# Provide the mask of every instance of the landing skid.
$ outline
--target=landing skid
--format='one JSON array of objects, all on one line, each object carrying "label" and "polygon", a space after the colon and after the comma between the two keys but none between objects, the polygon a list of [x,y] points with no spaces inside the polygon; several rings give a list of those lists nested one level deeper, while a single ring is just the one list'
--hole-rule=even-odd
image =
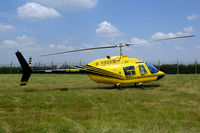
[{"label": "landing skid", "polygon": [[[140,88],[143,90],[145,89],[142,83],[138,83],[140,84],[135,84],[134,87],[137,88],[139,87]],[[114,88],[116,88],[120,90],[123,90],[122,86],[119,84],[114,84]]]},{"label": "landing skid", "polygon": [[114,87],[120,89],[118,90],[123,90],[122,86],[119,84],[115,84]]},{"label": "landing skid", "polygon": [[134,88],[138,88],[138,87],[142,89],[143,91],[145,89],[142,83],[137,84],[133,85],[136,87]]}]

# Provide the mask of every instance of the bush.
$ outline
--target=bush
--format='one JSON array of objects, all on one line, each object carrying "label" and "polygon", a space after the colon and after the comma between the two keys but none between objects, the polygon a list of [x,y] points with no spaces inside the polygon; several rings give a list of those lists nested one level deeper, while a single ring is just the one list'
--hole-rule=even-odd
[{"label": "bush", "polygon": [[[182,64],[180,65],[179,66],[179,74],[194,74],[195,72],[195,64],[184,65]],[[167,74],[177,74],[177,64],[165,64],[160,66],[160,70],[166,73]],[[197,65],[197,67],[198,71],[196,72],[200,73],[200,68],[199,70],[200,66],[200,65]],[[156,66],[157,68],[159,67],[157,66]]]},{"label": "bush", "polygon": [[0,74],[10,74],[8,73],[16,74],[20,72],[21,71],[21,67],[12,67],[12,69],[9,68],[11,67],[0,67]]}]

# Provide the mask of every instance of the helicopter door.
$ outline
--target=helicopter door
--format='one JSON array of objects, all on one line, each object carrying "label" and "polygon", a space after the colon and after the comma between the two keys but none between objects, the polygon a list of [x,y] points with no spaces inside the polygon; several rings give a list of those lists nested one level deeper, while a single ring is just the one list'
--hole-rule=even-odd
[{"label": "helicopter door", "polygon": [[145,65],[139,65],[139,69],[142,76],[143,75],[147,73],[147,72],[144,66]]}]

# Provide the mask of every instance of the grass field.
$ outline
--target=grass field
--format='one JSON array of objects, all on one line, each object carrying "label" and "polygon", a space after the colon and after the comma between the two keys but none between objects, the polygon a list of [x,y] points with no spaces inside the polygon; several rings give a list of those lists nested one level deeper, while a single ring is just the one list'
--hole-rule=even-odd
[{"label": "grass field", "polygon": [[110,133],[119,133],[146,132],[150,133],[159,132],[163,133],[168,132],[188,133],[193,132],[200,133],[200,75],[167,75],[159,81],[145,84],[145,90],[142,90],[133,86],[123,86],[124,90],[121,91],[114,89],[112,85],[107,85],[95,83],[88,78],[87,75],[36,75],[32,75],[31,79],[27,86],[23,87],[19,86],[19,81],[22,75],[1,75],[0,76],[0,132],[17,132],[62,133],[101,133],[105,132]]}]

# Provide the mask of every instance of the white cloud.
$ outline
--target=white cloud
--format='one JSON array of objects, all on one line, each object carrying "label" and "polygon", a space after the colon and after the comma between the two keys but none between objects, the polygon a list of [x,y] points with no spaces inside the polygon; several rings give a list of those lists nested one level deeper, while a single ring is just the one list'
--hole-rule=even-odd
[{"label": "white cloud", "polygon": [[35,38],[26,36],[27,35],[24,35],[16,37],[16,42],[20,45],[26,46],[35,45]]},{"label": "white cloud", "polygon": [[17,36],[16,39],[18,40],[22,40],[22,41],[27,39],[28,37],[25,35],[21,35],[23,36]]},{"label": "white cloud", "polygon": [[4,40],[2,44],[4,44],[0,47],[5,48],[15,48],[19,45],[18,44],[16,41],[12,40]]},{"label": "white cloud", "polygon": [[[183,32],[181,31],[176,32],[178,33],[171,33],[173,32],[166,33],[158,32],[154,34],[151,36],[151,40],[156,40],[170,38],[182,36],[188,35],[192,35],[190,34],[195,31],[192,26],[187,27],[183,28]],[[148,45],[152,44],[152,41],[146,41],[145,39],[141,39],[136,37],[134,37],[131,39],[131,43],[141,45]],[[177,49],[175,50],[183,50],[183,47],[177,45],[175,48]]]},{"label": "white cloud", "polygon": [[4,25],[0,24],[0,32],[6,32],[10,31],[15,30],[15,27],[11,25]]},{"label": "white cloud", "polygon": [[122,33],[114,26],[110,23],[106,21],[105,21],[98,25],[100,27],[96,29],[96,32],[97,36],[102,37],[115,37],[122,36]]},{"label": "white cloud", "polygon": [[139,45],[148,45],[149,44],[146,40],[137,38],[135,37],[134,36],[131,40],[131,43]]},{"label": "white cloud", "polygon": [[70,50],[74,50],[74,47],[70,46],[60,45],[56,45],[56,49],[59,50],[64,50],[69,51]]},{"label": "white cloud", "polygon": [[92,8],[96,6],[98,2],[98,0],[34,0],[40,3],[45,4],[49,6],[57,8],[61,8],[61,9],[70,11],[74,10],[78,10],[83,9]]},{"label": "white cloud", "polygon": [[161,32],[158,32],[154,34],[150,37],[153,39],[161,39],[165,38],[176,37],[176,34],[175,33],[171,33],[171,32],[166,34]]},{"label": "white cloud", "polygon": [[66,46],[64,45],[57,45],[57,48],[62,50],[66,49]]},{"label": "white cloud", "polygon": [[43,18],[48,18],[59,17],[61,16],[55,9],[48,7],[43,6],[39,4],[31,2],[27,3],[24,5],[20,7],[18,7],[18,15],[19,17],[34,18],[40,19]]},{"label": "white cloud", "polygon": [[177,33],[171,33],[173,32],[166,33],[158,32],[152,35],[151,38],[157,40],[155,39],[160,39],[169,38],[176,37],[180,36],[189,35],[193,32],[194,32],[194,31],[193,27],[189,26],[190,27],[186,27],[183,29],[183,33],[182,31],[178,31]]},{"label": "white cloud", "polygon": [[17,44],[15,41],[11,40],[4,40],[3,43],[5,45],[13,45]]},{"label": "white cloud", "polygon": [[38,57],[41,53],[45,47],[44,47],[38,43],[36,39],[33,37],[31,37],[26,35],[22,35],[20,36],[16,36],[15,38],[11,39],[5,39],[5,40],[0,42],[0,55],[1,59],[0,59],[2,63],[8,63],[9,61],[13,61],[13,62],[18,64],[18,62],[16,58],[14,53],[18,50],[22,52],[25,58],[29,56],[34,56],[33,59],[38,59]]},{"label": "white cloud", "polygon": [[23,36],[18,36],[14,39],[10,40],[5,40],[2,42],[1,49],[5,49],[10,48],[17,50],[19,49],[23,50],[27,50],[30,51],[35,49],[39,50],[41,47],[38,45],[37,44],[35,38],[26,36],[27,35],[21,35]]},{"label": "white cloud", "polygon": [[51,48],[55,48],[55,44],[50,44],[49,47]]},{"label": "white cloud", "polygon": [[193,15],[188,15],[187,18],[189,20],[194,20],[198,18],[199,18],[199,16],[195,14],[191,14]]},{"label": "white cloud", "polygon": [[188,26],[190,27],[185,27],[184,30],[184,32],[189,33],[194,32],[194,30],[192,26]]}]

